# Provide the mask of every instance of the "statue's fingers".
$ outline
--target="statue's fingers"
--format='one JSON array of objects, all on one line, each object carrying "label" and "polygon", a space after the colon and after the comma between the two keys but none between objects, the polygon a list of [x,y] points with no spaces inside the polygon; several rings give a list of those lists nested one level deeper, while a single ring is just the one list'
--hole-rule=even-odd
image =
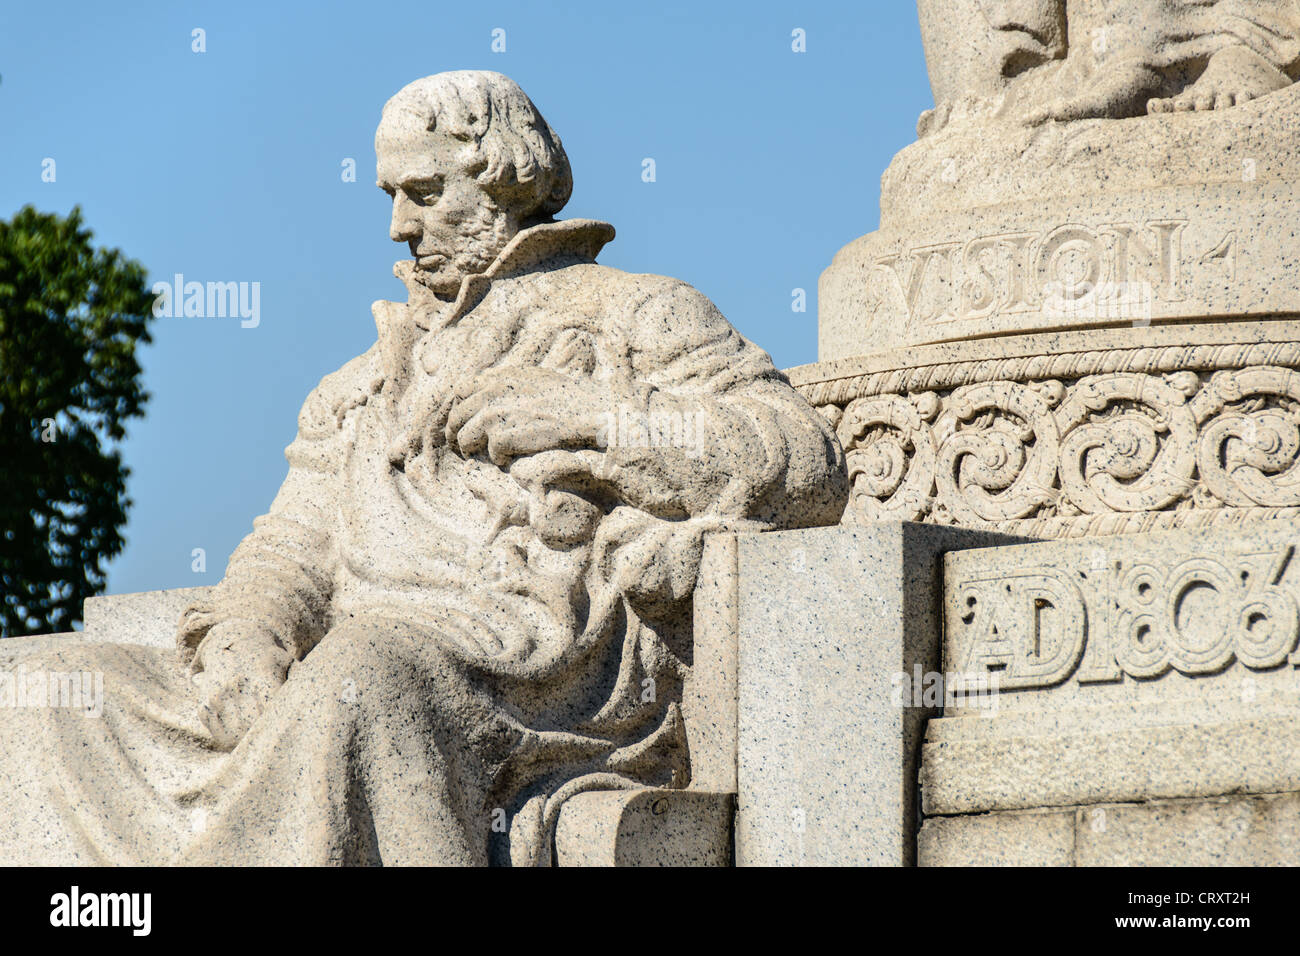
[{"label": "statue's fingers", "polygon": [[189,665],[189,672],[192,679],[197,679],[207,670],[206,663],[206,658],[207,646],[205,642],[200,642],[196,648]]},{"label": "statue's fingers", "polygon": [[489,460],[500,467],[505,467],[513,459],[529,453],[523,449],[526,445],[523,430],[517,427],[500,427],[490,431],[487,436],[487,451]]},{"label": "statue's fingers", "polygon": [[220,742],[224,749],[232,751],[246,735],[262,710],[263,700],[255,689],[241,682],[241,689],[237,691],[230,690],[224,694],[218,710],[222,731]]},{"label": "statue's fingers", "polygon": [[231,702],[230,708],[232,712],[230,718],[225,721],[225,726],[232,739],[232,747],[245,737],[262,712],[264,701],[257,693],[244,693]]},{"label": "statue's fingers", "polygon": [[459,380],[452,389],[452,396],[459,401],[469,400],[482,393],[498,394],[518,379],[519,369],[489,369],[473,375],[468,375]]},{"label": "statue's fingers", "polygon": [[494,389],[484,389],[455,402],[449,412],[445,432],[448,443],[455,442],[459,433],[473,418],[481,413],[487,405],[497,397]]},{"label": "statue's fingers", "polygon": [[502,426],[504,417],[499,411],[489,407],[482,410],[467,420],[454,434],[454,444],[464,456],[474,455],[488,448],[494,432]]},{"label": "statue's fingers", "polygon": [[201,707],[199,714],[201,721],[210,732],[214,746],[218,749],[224,751],[229,751],[234,748],[236,740],[229,731],[224,714],[225,705],[221,695],[218,695]]},{"label": "statue's fingers", "polygon": [[535,484],[546,486],[570,479],[588,476],[591,472],[591,461],[580,453],[569,449],[546,448],[536,450],[526,457],[521,457],[511,464],[510,475],[523,484]]},{"label": "statue's fingers", "polygon": [[253,717],[258,716],[272,698],[284,684],[287,673],[279,670],[277,665],[270,665],[266,670],[250,679],[244,695],[256,703],[256,712]]},{"label": "statue's fingers", "polygon": [[504,466],[512,459],[534,455],[540,452],[571,446],[574,442],[573,436],[557,420],[547,417],[533,417],[528,419],[508,424],[493,431],[490,437],[488,450],[489,458],[497,465]]},{"label": "statue's fingers", "polygon": [[451,390],[453,397],[457,400],[467,399],[484,388],[489,379],[482,373],[465,376],[455,383]]}]

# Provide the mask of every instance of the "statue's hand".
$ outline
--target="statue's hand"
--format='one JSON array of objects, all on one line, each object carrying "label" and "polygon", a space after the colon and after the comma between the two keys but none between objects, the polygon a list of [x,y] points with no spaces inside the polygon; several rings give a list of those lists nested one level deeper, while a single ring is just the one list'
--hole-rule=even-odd
[{"label": "statue's hand", "polygon": [[285,681],[293,655],[278,643],[274,637],[255,625],[242,621],[227,621],[213,627],[199,646],[192,667],[196,683],[203,689],[205,700],[199,710],[199,718],[212,734],[214,743],[220,750],[231,751],[244,736],[272,696]]},{"label": "statue's hand", "polygon": [[604,383],[541,368],[499,368],[471,377],[457,389],[444,432],[449,447],[468,457],[484,450],[493,463],[503,467],[513,459],[555,449],[595,447],[603,416],[614,412],[612,393]]}]

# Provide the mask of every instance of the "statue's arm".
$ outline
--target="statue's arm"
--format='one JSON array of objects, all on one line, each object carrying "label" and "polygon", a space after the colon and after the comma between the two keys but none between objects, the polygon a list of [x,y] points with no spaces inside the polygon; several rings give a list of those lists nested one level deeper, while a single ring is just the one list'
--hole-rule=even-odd
[{"label": "statue's arm", "polygon": [[289,471],[267,513],[253,521],[254,531],[242,540],[230,558],[225,576],[205,600],[188,609],[182,620],[178,641],[183,659],[190,659],[209,630],[228,622],[238,622],[269,637],[299,660],[321,639],[328,625],[328,612],[337,557],[333,537],[333,518],[337,512],[338,474],[346,440],[340,425],[348,403],[365,394],[364,363],[354,362],[328,377],[310,394],[299,415],[297,436],[286,450]]},{"label": "statue's arm", "polygon": [[604,477],[614,482],[626,503],[663,516],[712,514],[753,519],[773,527],[816,526],[838,522],[847,497],[847,482],[842,452],[827,422],[796,393],[765,352],[738,334],[705,295],[677,280],[661,280],[663,284],[634,310],[628,335],[632,383],[628,392],[662,439],[666,425],[677,441],[641,446],[619,442],[617,426],[605,455]]},{"label": "statue's arm", "polygon": [[242,621],[273,637],[299,660],[324,634],[333,572],[332,542],[322,504],[334,501],[334,476],[293,462],[292,456],[289,472],[268,512],[254,521],[254,531],[244,538],[232,554],[224,578],[214,589],[205,608],[203,632],[218,624],[230,621]]}]

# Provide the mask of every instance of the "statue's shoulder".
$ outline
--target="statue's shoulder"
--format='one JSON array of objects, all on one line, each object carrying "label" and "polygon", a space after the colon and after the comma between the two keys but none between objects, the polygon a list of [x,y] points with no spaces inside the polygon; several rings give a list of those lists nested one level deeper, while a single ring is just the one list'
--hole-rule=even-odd
[{"label": "statue's shoulder", "polygon": [[299,440],[327,440],[339,434],[344,419],[348,411],[365,403],[382,386],[382,376],[379,345],[377,343],[364,353],[351,360],[337,370],[323,377],[304,402],[298,417]]},{"label": "statue's shoulder", "polygon": [[652,351],[695,348],[706,342],[725,340],[735,349],[743,349],[748,343],[735,329],[712,300],[707,295],[684,280],[662,275],[645,273],[621,273],[621,307],[611,311],[628,324],[631,338]]},{"label": "statue's shoulder", "polygon": [[594,291],[605,335],[614,342],[623,342],[633,366],[650,382],[667,385],[675,381],[701,383],[726,381],[732,384],[759,379],[781,378],[767,353],[739,333],[708,296],[684,280],[658,274],[631,273],[600,264],[584,264],[570,267],[568,280],[585,291],[577,294],[584,298]]},{"label": "statue's shoulder", "polygon": [[706,295],[683,280],[657,274],[628,272],[611,266],[595,263],[582,263],[562,270],[563,280],[575,290],[575,295],[583,297],[594,295],[604,315],[611,321],[618,323],[640,323],[652,318],[656,323],[663,321],[676,326],[727,325],[726,320],[714,304]]}]

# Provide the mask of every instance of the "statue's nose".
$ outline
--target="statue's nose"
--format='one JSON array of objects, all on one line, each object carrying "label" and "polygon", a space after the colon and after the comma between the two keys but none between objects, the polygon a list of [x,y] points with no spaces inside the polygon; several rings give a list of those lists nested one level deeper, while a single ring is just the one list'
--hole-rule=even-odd
[{"label": "statue's nose", "polygon": [[399,190],[394,199],[390,228],[390,236],[393,241],[400,242],[416,238],[420,235],[419,219],[414,215],[414,208],[408,197]]}]

